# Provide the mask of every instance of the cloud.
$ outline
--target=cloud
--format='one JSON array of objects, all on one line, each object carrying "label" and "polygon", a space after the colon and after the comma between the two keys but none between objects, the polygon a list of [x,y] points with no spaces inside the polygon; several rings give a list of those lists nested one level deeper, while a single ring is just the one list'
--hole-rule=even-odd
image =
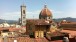
[{"label": "cloud", "polygon": [[[0,15],[1,19],[12,20],[18,20],[19,19],[21,15],[20,11],[16,12],[8,12],[2,13],[1,17]],[[30,19],[34,18],[38,18],[38,16],[40,12],[40,10],[35,10],[37,11],[30,11],[32,12],[28,11],[26,13],[26,18]]]},{"label": "cloud", "polygon": [[64,11],[55,10],[51,10],[53,14],[62,14],[63,12]]},{"label": "cloud", "polygon": [[37,19],[38,19],[40,12],[40,10],[35,10],[37,11],[33,11],[29,12],[31,11],[26,12],[26,17],[29,19],[34,19],[32,18]]},{"label": "cloud", "polygon": [[53,17],[53,18],[57,18],[66,17],[62,15],[65,13],[64,12],[59,10],[55,10],[51,9],[51,10]]},{"label": "cloud", "polygon": [[[39,18],[39,15],[41,10],[35,10],[37,11],[33,11],[29,12],[28,10],[27,15],[28,20],[29,19],[34,19],[32,18],[37,19]],[[52,13],[54,18],[58,18],[59,17],[60,18],[61,17],[60,14],[61,16],[64,12],[63,11],[55,10],[50,9],[50,10]]]},{"label": "cloud", "polygon": [[76,12],[74,11],[67,11],[66,13],[68,17],[76,18]]},{"label": "cloud", "polygon": [[7,13],[2,13],[1,17],[0,15],[1,19],[12,20],[17,20],[18,18],[19,16],[20,18],[20,12],[5,12]]},{"label": "cloud", "polygon": [[[2,20],[3,19],[12,20],[18,20],[19,19],[21,15],[20,11],[16,12],[6,12],[1,15]],[[40,11],[42,10],[38,10],[34,11],[26,11],[26,18],[29,19],[38,19],[39,17]],[[60,11],[51,10],[51,11],[53,15],[53,17],[57,18],[58,17],[61,15],[62,15],[62,13],[64,12]]]},{"label": "cloud", "polygon": [[55,12],[53,15],[54,18],[64,18],[69,17],[76,18],[76,12],[74,11],[68,11],[70,10],[66,11]]},{"label": "cloud", "polygon": [[76,10],[74,9],[70,9],[72,10],[63,11],[55,10],[51,10],[53,14],[53,18],[64,18],[69,17],[76,18]]},{"label": "cloud", "polygon": [[25,13],[29,14],[39,14],[40,10],[35,10],[37,11],[30,11],[32,12],[28,11]]}]

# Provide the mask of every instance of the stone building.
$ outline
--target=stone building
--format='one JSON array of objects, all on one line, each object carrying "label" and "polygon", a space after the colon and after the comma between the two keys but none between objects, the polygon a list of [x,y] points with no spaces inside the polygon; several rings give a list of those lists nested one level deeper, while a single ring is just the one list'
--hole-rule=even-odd
[{"label": "stone building", "polygon": [[59,23],[59,28],[62,28],[68,30],[76,30],[75,27],[76,29],[76,22],[69,21],[63,20],[60,22]]},{"label": "stone building", "polygon": [[[62,41],[63,37],[67,36],[67,34],[61,33],[59,32],[57,28],[57,24],[53,21],[52,16],[53,18],[52,13],[47,7],[47,5],[44,5],[44,7],[41,11],[39,15],[39,19],[27,19],[26,21],[26,7],[23,3],[23,5],[21,5],[21,19],[20,17],[19,22],[21,26],[20,28],[16,28],[16,24],[14,28],[12,24],[11,26],[7,28],[2,28],[1,26],[0,31],[0,35],[4,38],[0,38],[2,42],[49,42],[49,40],[47,39],[49,36],[50,40],[53,40],[51,39],[56,40],[54,39],[58,37],[59,39],[57,39],[58,41],[60,38],[61,42],[63,41],[63,39]],[[31,37],[33,37],[34,38],[29,38]],[[48,36],[47,37],[47,35],[48,35]],[[29,36],[30,36],[30,37],[29,37]]]},{"label": "stone building", "polygon": [[47,7],[47,5],[44,5],[44,7],[41,11],[39,15],[39,19],[27,19],[26,29],[26,33],[31,36],[37,38],[42,38],[47,34],[45,33],[50,32],[51,28],[55,28],[53,27],[57,28],[57,26],[53,20],[52,19],[52,13]]},{"label": "stone building", "polygon": [[26,7],[23,3],[23,5],[21,5],[21,19],[20,20],[21,26],[25,26],[26,24]]}]

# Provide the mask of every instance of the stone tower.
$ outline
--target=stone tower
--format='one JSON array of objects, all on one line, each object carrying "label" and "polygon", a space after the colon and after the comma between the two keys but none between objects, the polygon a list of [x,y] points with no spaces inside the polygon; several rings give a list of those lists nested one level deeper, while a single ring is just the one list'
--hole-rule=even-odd
[{"label": "stone tower", "polygon": [[21,25],[24,26],[26,25],[26,7],[23,3],[23,5],[21,5]]}]

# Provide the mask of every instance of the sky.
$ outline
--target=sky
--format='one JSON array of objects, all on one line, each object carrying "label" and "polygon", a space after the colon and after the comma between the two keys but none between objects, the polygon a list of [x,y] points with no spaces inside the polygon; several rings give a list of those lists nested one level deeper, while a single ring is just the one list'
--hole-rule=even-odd
[{"label": "sky", "polygon": [[19,19],[21,15],[20,10],[20,6],[24,3],[26,6],[26,18],[29,19],[38,19],[39,17],[40,12],[44,7],[45,3],[47,5],[48,9],[52,12],[53,18],[62,18],[69,17],[76,18],[76,0],[0,0],[0,19],[11,20],[18,20]]}]

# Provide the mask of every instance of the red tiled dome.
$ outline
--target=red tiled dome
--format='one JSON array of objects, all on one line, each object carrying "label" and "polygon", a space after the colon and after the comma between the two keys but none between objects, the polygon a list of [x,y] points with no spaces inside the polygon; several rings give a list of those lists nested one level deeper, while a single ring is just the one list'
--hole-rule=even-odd
[{"label": "red tiled dome", "polygon": [[48,9],[46,5],[45,4],[44,9],[41,10],[40,14],[43,16],[52,16],[52,12]]}]

